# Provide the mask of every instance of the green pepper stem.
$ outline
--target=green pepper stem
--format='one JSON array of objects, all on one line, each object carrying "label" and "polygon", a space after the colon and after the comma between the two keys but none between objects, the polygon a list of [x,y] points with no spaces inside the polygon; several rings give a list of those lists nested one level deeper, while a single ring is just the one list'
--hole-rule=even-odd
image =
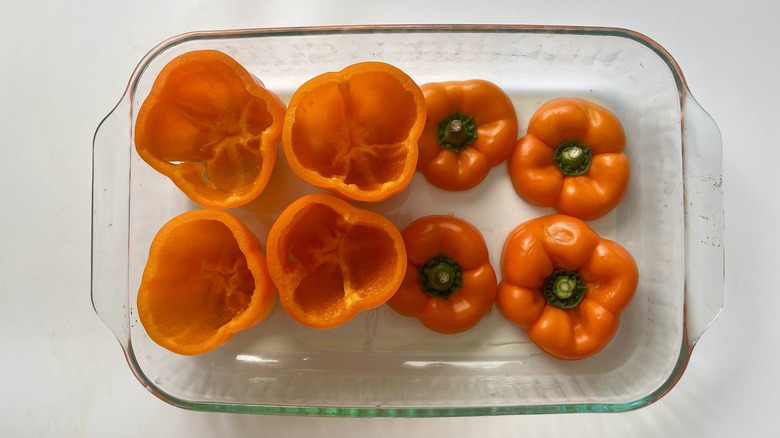
[{"label": "green pepper stem", "polygon": [[477,127],[473,117],[455,111],[439,122],[438,129],[438,137],[440,145],[444,148],[457,153],[465,149],[473,143],[477,138]]},{"label": "green pepper stem", "polygon": [[444,254],[440,253],[430,259],[418,268],[418,282],[423,292],[431,296],[446,299],[462,286],[462,269],[461,265],[451,258]]},{"label": "green pepper stem", "polygon": [[590,147],[585,144],[575,140],[568,140],[557,147],[553,158],[556,165],[563,174],[569,176],[574,176],[586,173],[589,169],[592,159],[592,151]]},{"label": "green pepper stem", "polygon": [[562,269],[556,271],[546,279],[543,288],[543,292],[549,304],[561,308],[573,308],[577,306],[583,297],[587,288],[581,276],[577,273],[572,271]]}]

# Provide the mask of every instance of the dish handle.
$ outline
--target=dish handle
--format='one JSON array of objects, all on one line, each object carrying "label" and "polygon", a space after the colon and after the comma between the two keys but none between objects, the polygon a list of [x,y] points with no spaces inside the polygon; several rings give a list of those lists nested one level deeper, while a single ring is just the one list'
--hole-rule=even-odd
[{"label": "dish handle", "polygon": [[128,141],[131,137],[130,99],[125,96],[109,114],[102,120],[95,133],[93,140],[92,252],[91,269],[91,297],[94,310],[100,318],[111,330],[126,350],[129,342],[129,320],[128,313],[131,308],[128,301],[128,269],[129,201],[127,195],[129,191],[131,149]]},{"label": "dish handle", "polygon": [[709,326],[715,321],[723,306],[724,288],[724,257],[723,234],[724,225],[722,181],[722,140],[718,126],[686,89],[683,110],[683,145],[685,233],[685,269],[686,329],[689,346],[693,346]]}]

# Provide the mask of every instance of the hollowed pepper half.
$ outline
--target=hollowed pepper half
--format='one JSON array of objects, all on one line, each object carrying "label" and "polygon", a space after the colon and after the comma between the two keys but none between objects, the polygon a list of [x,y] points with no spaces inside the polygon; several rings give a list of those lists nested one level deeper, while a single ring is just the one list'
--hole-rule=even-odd
[{"label": "hollowed pepper half", "polygon": [[406,268],[406,255],[401,234],[393,223],[380,214],[352,206],[338,197],[328,194],[314,194],[301,197],[286,208],[272,226],[267,239],[268,265],[271,277],[278,289],[281,304],[288,314],[303,325],[320,329],[332,328],[347,322],[360,312],[382,305],[395,293],[402,281]]},{"label": "hollowed pepper half", "polygon": [[482,80],[471,80],[424,84],[421,88],[425,96],[427,116],[425,128],[419,142],[419,155],[417,167],[425,176],[430,183],[445,190],[460,191],[475,187],[487,176],[491,168],[505,161],[513,149],[518,137],[518,125],[516,113],[512,102],[502,89],[490,82]]},{"label": "hollowed pepper half", "polygon": [[554,207],[558,212],[586,220],[591,220],[603,216],[617,206],[626,192],[630,176],[630,163],[625,153],[626,139],[622,125],[617,117],[607,109],[594,103],[579,98],[558,98],[543,104],[534,114],[529,123],[527,134],[519,140],[508,161],[508,171],[515,190],[525,200],[537,205]]},{"label": "hollowed pepper half", "polygon": [[166,64],[157,77],[148,96],[140,108],[135,124],[135,145],[139,156],[156,170],[170,178],[192,201],[207,208],[222,209],[238,207],[254,200],[267,185],[276,160],[276,146],[280,139],[285,108],[283,102],[235,60],[222,52],[211,50],[201,50],[184,53]]},{"label": "hollowed pepper half", "polygon": [[418,156],[417,143],[425,121],[425,101],[419,87],[409,76],[394,66],[379,62],[365,62],[351,65],[338,72],[328,72],[315,77],[300,86],[292,96],[285,119],[282,139],[284,152],[291,169],[303,180],[318,187],[334,191],[348,199],[369,202],[381,201],[403,190],[412,180]]},{"label": "hollowed pepper half", "polygon": [[229,213],[213,210],[195,210],[177,216],[164,225],[153,239],[137,297],[138,316],[149,337],[164,348],[182,355],[195,355],[210,351],[224,344],[238,332],[257,324],[267,316],[275,302],[275,290],[270,278],[260,243],[253,233],[237,218]]},{"label": "hollowed pepper half", "polygon": [[487,246],[479,230],[464,220],[451,216],[426,216],[416,220],[404,229],[402,233],[407,253],[408,264],[403,282],[397,292],[388,302],[389,306],[402,315],[418,318],[423,325],[436,332],[448,334],[466,331],[476,325],[492,308],[496,296],[497,282],[495,272],[490,264]]},{"label": "hollowed pepper half", "polygon": [[602,350],[617,332],[621,312],[630,303],[638,284],[638,269],[630,253],[617,243],[602,238],[583,221],[567,215],[556,214],[532,219],[515,228],[508,236],[502,254],[502,280],[499,285],[496,305],[507,319],[525,330],[532,341],[548,354],[559,359],[570,360],[586,358]]}]

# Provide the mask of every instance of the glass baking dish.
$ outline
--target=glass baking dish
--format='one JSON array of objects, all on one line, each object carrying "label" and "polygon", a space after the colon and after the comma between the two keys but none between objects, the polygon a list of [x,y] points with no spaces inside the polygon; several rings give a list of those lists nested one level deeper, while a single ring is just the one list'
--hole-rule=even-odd
[{"label": "glass baking dish", "polygon": [[[680,68],[665,49],[637,32],[612,28],[501,26],[429,26],[413,25],[264,29],[189,33],[169,39],[152,50],[137,66],[119,103],[99,125],[94,138],[92,253],[92,300],[95,311],[119,340],[132,372],[150,392],[173,405],[194,410],[299,415],[410,417],[625,411],[651,404],[670,390],[682,375],[697,340],[714,320],[722,307],[724,258],[721,174],[721,138],[716,124],[691,96]],[[632,175],[626,199],[610,214],[590,223],[598,232],[628,248],[639,264],[640,285],[615,338],[602,352],[584,360],[568,362],[549,358],[495,310],[470,332],[441,336],[383,306],[361,314],[337,329],[319,331],[299,325],[277,305],[265,321],[212,352],[196,357],[183,357],[164,350],[149,339],[135,313],[136,295],[152,237],[169,218],[197,207],[169,181],[141,160],[133,147],[133,129],[137,113],[160,69],[175,56],[195,49],[216,49],[231,55],[286,101],[298,86],[313,76],[361,61],[378,60],[396,65],[421,84],[432,81],[485,79],[500,85],[515,102],[522,136],[530,116],[545,100],[562,96],[582,97],[600,103],[615,112],[625,125]],[[383,213],[401,229],[419,215],[452,213],[471,222],[483,232],[497,271],[503,242],[510,230],[527,219],[554,212],[524,203],[513,190],[504,165],[499,165],[476,189],[455,193],[436,190],[418,173],[407,190],[383,203],[359,205]],[[255,202],[230,211],[244,220],[263,242],[274,219],[287,204],[302,194],[319,191],[296,178],[280,153],[269,187]]]}]

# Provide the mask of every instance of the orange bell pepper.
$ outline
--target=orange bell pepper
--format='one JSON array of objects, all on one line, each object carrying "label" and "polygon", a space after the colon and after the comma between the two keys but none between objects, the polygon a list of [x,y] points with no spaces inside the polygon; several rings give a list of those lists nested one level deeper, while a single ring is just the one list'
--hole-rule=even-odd
[{"label": "orange bell pepper", "polygon": [[407,253],[408,264],[403,282],[394,296],[388,301],[388,305],[400,314],[418,318],[423,325],[436,332],[447,334],[462,332],[476,325],[491,309],[495,299],[497,287],[496,275],[490,263],[487,246],[479,230],[464,220],[450,216],[426,216],[412,222],[402,233]]},{"label": "orange bell pepper", "polygon": [[298,88],[291,98],[283,129],[283,149],[291,169],[302,179],[318,187],[334,191],[349,199],[370,202],[381,201],[403,190],[412,180],[418,156],[417,143],[425,122],[425,101],[418,85],[406,74],[394,66],[378,62],[365,62],[352,65],[339,72],[329,72],[311,79]]},{"label": "orange bell pepper", "polygon": [[286,208],[271,227],[267,242],[268,265],[271,277],[279,291],[280,302],[288,314],[303,325],[320,329],[332,328],[347,322],[359,312],[384,304],[395,292],[401,283],[406,269],[406,254],[401,235],[396,226],[382,215],[352,206],[345,201],[330,194],[313,194],[299,198]]},{"label": "orange bell pepper", "polygon": [[419,155],[417,167],[431,184],[443,189],[453,191],[467,190],[476,186],[487,176],[491,168],[505,161],[511,152],[518,138],[518,121],[512,101],[499,87],[490,82],[482,80],[471,80],[426,84],[421,87],[426,100],[427,120],[419,145]]},{"label": "orange bell pepper", "polygon": [[520,139],[508,161],[508,169],[514,188],[521,197],[531,203],[542,206],[553,206],[558,212],[587,220],[591,220],[603,216],[617,206],[626,192],[630,176],[629,160],[624,152],[626,143],[625,133],[619,120],[614,114],[605,108],[585,100],[573,98],[560,98],[548,102],[541,106],[531,118],[527,135]]},{"label": "orange bell pepper", "polygon": [[226,54],[212,50],[191,51],[175,58],[166,65],[157,77],[137,116],[135,128],[135,145],[139,156],[156,170],[170,178],[192,201],[206,208],[223,209],[238,207],[254,200],[267,185],[276,160],[276,146],[280,139],[285,108],[283,102],[237,62]]},{"label": "orange bell pepper", "polygon": [[164,225],[153,239],[137,297],[138,316],[149,337],[164,348],[181,355],[196,355],[210,351],[224,344],[238,332],[257,324],[268,315],[275,301],[275,290],[270,278],[260,243],[253,233],[237,218],[229,213],[213,210],[195,210],[177,216]]},{"label": "orange bell pepper", "polygon": [[526,331],[530,339],[550,356],[565,360],[583,359],[602,350],[617,332],[621,312],[630,303],[638,284],[638,269],[629,252],[615,242],[603,239],[582,220],[561,214],[556,214],[533,219],[520,225],[512,231],[506,240],[502,255],[502,281],[499,285],[496,304],[506,318]]}]

